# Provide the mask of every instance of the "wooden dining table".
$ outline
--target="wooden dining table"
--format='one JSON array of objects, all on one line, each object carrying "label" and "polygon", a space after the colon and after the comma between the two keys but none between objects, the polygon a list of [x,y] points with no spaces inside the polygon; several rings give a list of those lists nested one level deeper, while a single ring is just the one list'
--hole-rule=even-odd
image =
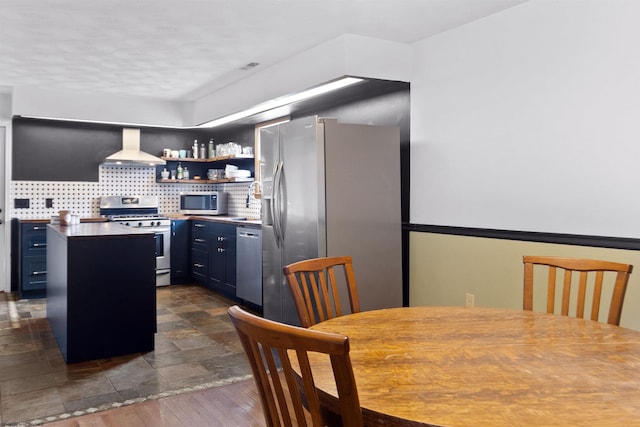
[{"label": "wooden dining table", "polygon": [[[536,312],[494,308],[464,307],[407,307],[363,312],[339,317],[314,325],[310,329],[340,333],[349,336],[351,348],[350,354],[366,426],[590,426],[599,425],[622,426],[640,426],[640,332],[594,321]],[[315,354],[312,358],[314,376],[323,406],[336,411],[336,393],[330,364],[324,355]]]}]

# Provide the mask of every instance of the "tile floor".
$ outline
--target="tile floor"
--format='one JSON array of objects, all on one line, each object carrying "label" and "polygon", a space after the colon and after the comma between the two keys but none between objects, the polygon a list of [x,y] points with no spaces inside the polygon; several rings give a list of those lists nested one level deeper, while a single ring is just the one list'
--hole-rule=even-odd
[{"label": "tile floor", "polygon": [[228,318],[226,310],[231,301],[197,285],[176,285],[157,289],[157,313],[158,331],[153,352],[72,364],[65,364],[47,321],[45,300],[18,300],[14,293],[0,293],[0,425],[30,425],[144,400],[209,387],[250,377],[250,369],[235,331]]}]

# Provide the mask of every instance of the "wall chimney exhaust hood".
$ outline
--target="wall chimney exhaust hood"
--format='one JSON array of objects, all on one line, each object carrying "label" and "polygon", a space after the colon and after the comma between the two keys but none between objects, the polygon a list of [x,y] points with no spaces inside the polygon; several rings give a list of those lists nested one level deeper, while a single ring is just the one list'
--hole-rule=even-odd
[{"label": "wall chimney exhaust hood", "polygon": [[107,157],[102,164],[105,165],[117,165],[140,166],[149,166],[164,165],[167,163],[160,158],[147,153],[140,150],[140,129],[128,128],[123,128],[123,146],[121,150]]}]

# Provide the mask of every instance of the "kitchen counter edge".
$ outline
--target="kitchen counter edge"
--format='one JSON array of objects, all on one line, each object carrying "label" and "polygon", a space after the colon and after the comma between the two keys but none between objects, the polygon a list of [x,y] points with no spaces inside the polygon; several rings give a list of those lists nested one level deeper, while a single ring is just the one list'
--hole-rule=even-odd
[{"label": "kitchen counter edge", "polygon": [[240,226],[244,226],[256,228],[261,228],[261,219],[256,219],[248,218],[245,220],[240,220],[237,218],[243,218],[238,216],[223,216],[225,215],[217,216],[191,215],[170,214],[163,214],[170,219],[175,220],[194,220],[214,222],[232,224]]},{"label": "kitchen counter edge", "polygon": [[[247,218],[246,220],[239,220],[240,216],[215,216],[193,215],[171,214],[162,214],[171,220],[198,220],[214,222],[226,223],[257,228],[260,228],[262,224],[260,219]],[[80,218],[81,223],[94,223],[107,222],[107,218],[103,217],[92,217],[88,218]],[[21,223],[50,223],[50,219],[17,219]]]}]

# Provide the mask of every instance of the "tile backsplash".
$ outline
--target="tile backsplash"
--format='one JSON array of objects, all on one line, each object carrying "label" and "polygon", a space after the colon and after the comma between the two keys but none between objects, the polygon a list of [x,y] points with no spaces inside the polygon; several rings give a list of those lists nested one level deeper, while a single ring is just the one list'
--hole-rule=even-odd
[{"label": "tile backsplash", "polygon": [[[161,184],[156,182],[155,168],[132,166],[110,166],[100,165],[99,182],[30,181],[11,181],[10,190],[10,217],[21,219],[46,219],[64,209],[80,215],[81,218],[99,216],[99,196],[116,195],[151,195],[158,196],[160,213],[169,214],[177,213],[179,208],[179,192],[225,191],[229,193],[229,215],[256,218],[260,217],[260,201],[250,197],[248,208],[246,205],[251,183],[217,184]],[[15,208],[15,199],[29,199],[29,208]],[[52,208],[45,207],[47,198],[54,199]]]}]

